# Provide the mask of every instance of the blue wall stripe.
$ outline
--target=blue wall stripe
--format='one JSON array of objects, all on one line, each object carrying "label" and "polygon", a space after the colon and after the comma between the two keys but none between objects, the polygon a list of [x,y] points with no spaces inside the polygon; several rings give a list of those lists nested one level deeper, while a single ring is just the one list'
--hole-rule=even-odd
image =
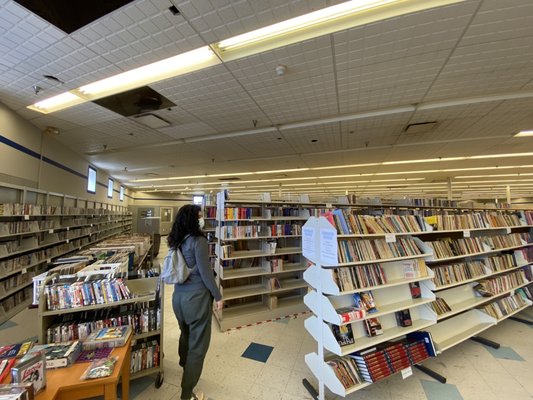
[{"label": "blue wall stripe", "polygon": [[9,139],[1,135],[0,136],[0,142],[1,142],[9,146],[26,154],[36,158],[39,159],[41,158],[40,154],[36,152]]},{"label": "blue wall stripe", "polygon": [[64,170],[84,179],[87,179],[87,176],[76,171],[58,162],[47,157],[43,156],[42,159],[46,162],[56,167]]},{"label": "blue wall stripe", "polygon": [[[3,143],[15,149],[33,157],[39,159],[47,163],[63,170],[70,173],[83,179],[87,179],[87,175],[80,173],[69,167],[49,158],[38,153],[32,150],[9,139],[2,135],[0,135],[0,143]],[[107,188],[107,185],[97,181],[97,184],[102,187]]]}]

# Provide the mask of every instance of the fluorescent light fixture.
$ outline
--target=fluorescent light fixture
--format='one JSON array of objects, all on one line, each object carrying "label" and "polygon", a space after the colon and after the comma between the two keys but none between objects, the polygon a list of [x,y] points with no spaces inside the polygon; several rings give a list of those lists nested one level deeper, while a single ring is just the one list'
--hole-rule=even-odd
[{"label": "fluorescent light fixture", "polygon": [[93,100],[129,90],[194,71],[218,64],[221,62],[211,49],[207,45],[200,48],[146,65],[121,73],[99,81],[85,85],[73,91],[76,94],[88,100]]},{"label": "fluorescent light fixture", "polygon": [[521,131],[518,133],[513,136],[515,137],[529,137],[533,136],[533,130],[527,130],[525,131]]},{"label": "fluorescent light fixture", "polygon": [[29,109],[45,114],[65,109],[70,107],[76,105],[86,102],[86,100],[70,92],[66,92],[55,96],[38,102],[34,104],[26,107]]},{"label": "fluorescent light fixture", "polygon": [[352,0],[293,18],[223,40],[215,45],[224,60],[227,61],[294,43],[361,25],[405,14],[454,3],[461,0],[413,0],[409,1],[393,0]]}]

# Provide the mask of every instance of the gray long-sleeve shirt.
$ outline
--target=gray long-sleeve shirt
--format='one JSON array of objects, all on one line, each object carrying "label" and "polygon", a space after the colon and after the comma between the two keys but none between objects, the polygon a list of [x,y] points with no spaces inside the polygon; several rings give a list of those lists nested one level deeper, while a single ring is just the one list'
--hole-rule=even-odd
[{"label": "gray long-sleeve shirt", "polygon": [[191,291],[206,288],[210,291],[216,301],[220,301],[222,297],[215,281],[213,271],[210,266],[208,250],[208,244],[207,239],[203,236],[188,236],[181,245],[181,250],[188,267],[193,270],[184,284],[175,284],[175,290],[180,291]]}]

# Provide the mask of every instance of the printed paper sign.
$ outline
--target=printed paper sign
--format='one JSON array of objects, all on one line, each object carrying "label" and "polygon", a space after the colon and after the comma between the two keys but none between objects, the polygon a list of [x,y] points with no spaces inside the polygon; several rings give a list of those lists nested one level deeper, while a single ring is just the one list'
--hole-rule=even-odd
[{"label": "printed paper sign", "polygon": [[464,230],[463,233],[463,237],[467,238],[471,237],[470,234],[470,230]]},{"label": "printed paper sign", "polygon": [[396,235],[391,233],[389,233],[385,235],[386,244],[387,243],[392,243],[396,242]]},{"label": "printed paper sign", "polygon": [[320,229],[320,260],[322,265],[337,265],[338,263],[337,231],[334,229]]},{"label": "printed paper sign", "polygon": [[302,250],[303,256],[313,262],[317,263],[316,256],[315,242],[316,240],[316,229],[312,227],[305,227],[305,225],[302,229]]},{"label": "printed paper sign", "polygon": [[401,369],[402,379],[406,379],[408,377],[413,375],[413,372],[411,367],[409,367],[402,370]]}]

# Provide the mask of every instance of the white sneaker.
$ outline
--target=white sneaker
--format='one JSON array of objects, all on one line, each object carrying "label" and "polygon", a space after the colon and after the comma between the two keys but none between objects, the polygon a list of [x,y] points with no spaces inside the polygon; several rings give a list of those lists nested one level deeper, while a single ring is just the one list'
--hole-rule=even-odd
[{"label": "white sneaker", "polygon": [[191,400],[206,400],[206,398],[203,393],[204,392],[195,392],[197,393],[193,393]]}]

